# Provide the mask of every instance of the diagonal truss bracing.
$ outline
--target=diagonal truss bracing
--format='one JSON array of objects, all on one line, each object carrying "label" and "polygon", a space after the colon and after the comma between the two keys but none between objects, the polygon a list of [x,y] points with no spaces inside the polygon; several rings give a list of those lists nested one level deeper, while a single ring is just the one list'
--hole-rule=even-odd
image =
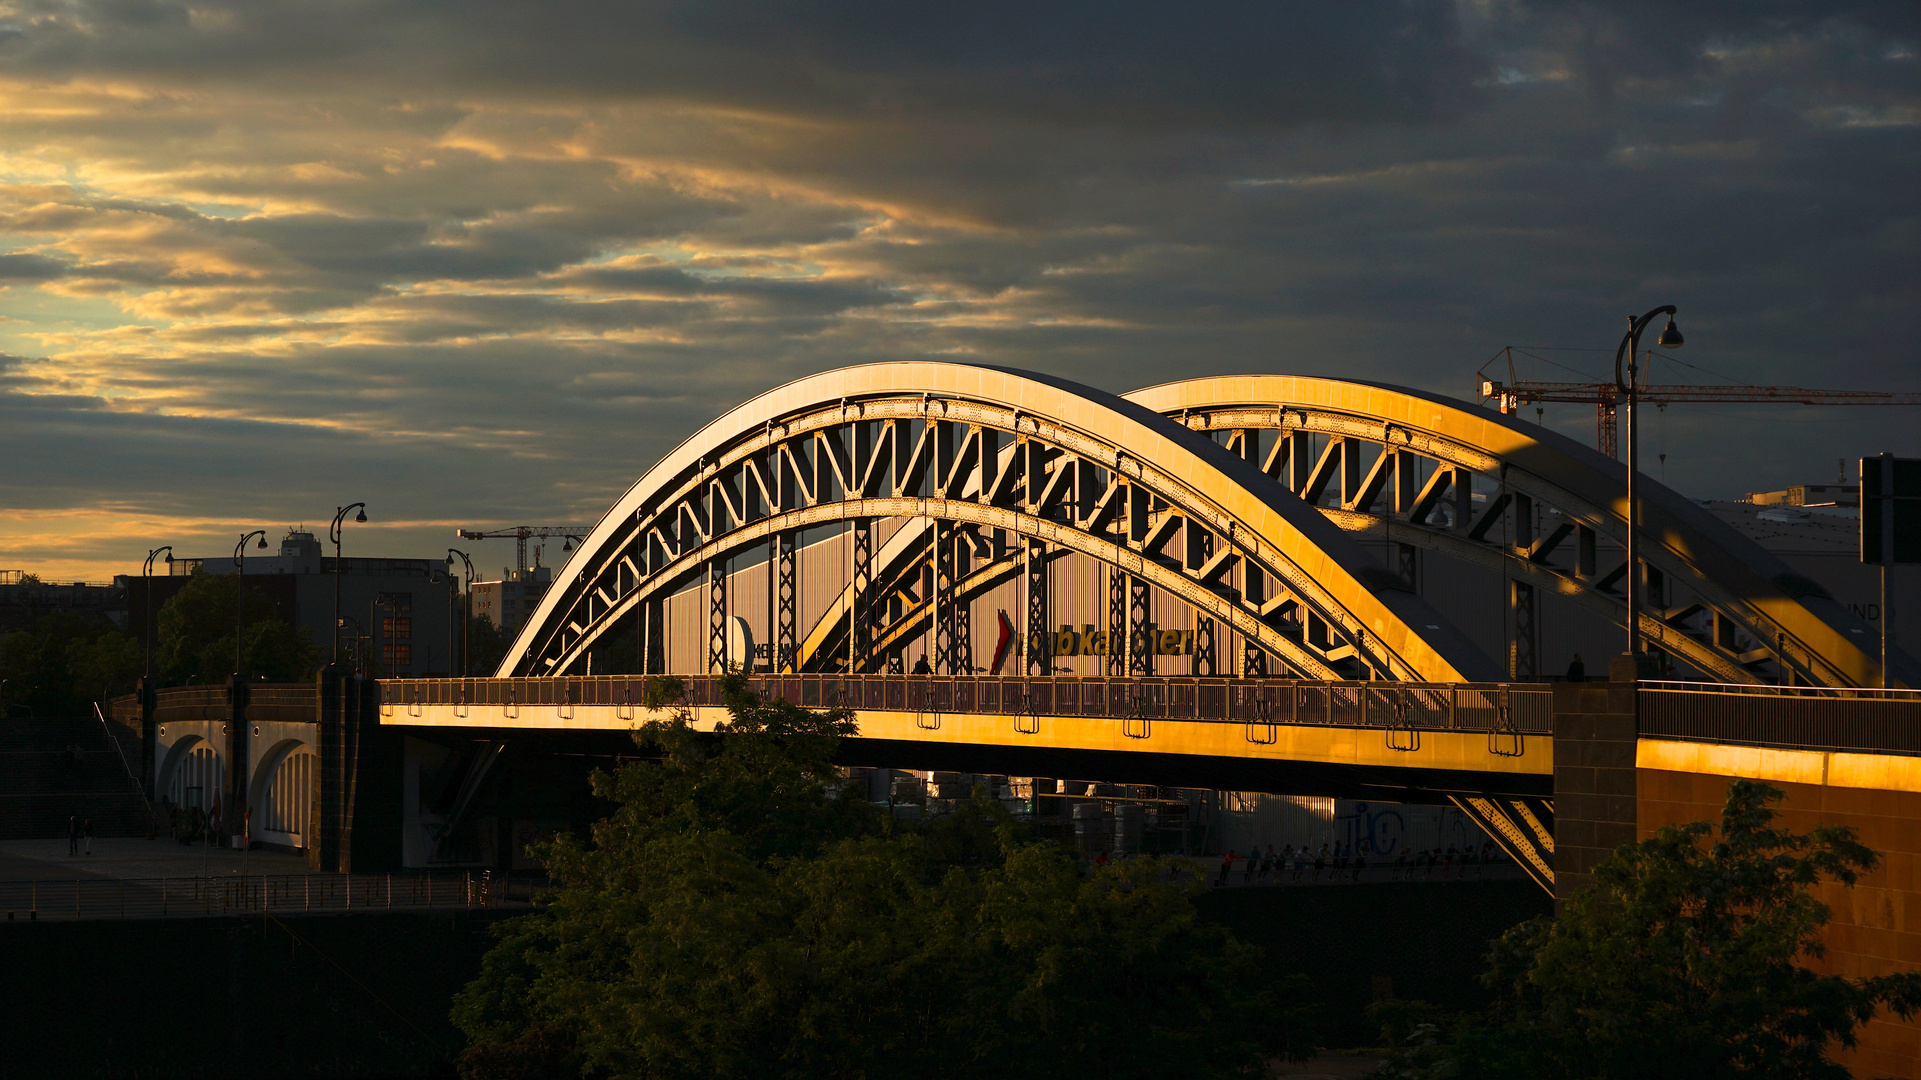
[{"label": "diagonal truss bracing", "polygon": [[[1092,390],[1044,378],[950,364],[909,363],[831,372],[779,389],[724,416],[656,467],[600,522],[517,639],[502,674],[565,673],[606,628],[634,605],[679,589],[701,566],[793,530],[837,522],[852,522],[854,558],[839,616],[847,648],[819,656],[818,663],[873,671],[889,659],[889,631],[920,608],[941,633],[940,590],[930,581],[921,603],[906,602],[873,544],[872,523],[885,518],[921,519],[954,536],[1006,536],[1023,565],[998,557],[946,575],[956,595],[1000,574],[1044,575],[1047,561],[1070,551],[1092,556],[1126,577],[1129,631],[1140,630],[1148,589],[1161,590],[1241,635],[1295,674],[1326,679],[1357,669],[1392,678],[1476,679],[1499,670],[1438,614],[1371,563],[1371,557],[1291,493],[1253,490],[1254,467],[1180,425]],[[930,538],[919,565],[941,561]],[[808,647],[796,642],[796,667],[809,666]],[[1261,581],[1258,597],[1236,583]]]}]

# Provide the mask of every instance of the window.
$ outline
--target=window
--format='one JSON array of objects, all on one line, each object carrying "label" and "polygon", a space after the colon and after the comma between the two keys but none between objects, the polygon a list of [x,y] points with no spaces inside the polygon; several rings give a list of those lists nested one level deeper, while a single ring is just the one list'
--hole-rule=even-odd
[{"label": "window", "polygon": [[379,592],[377,598],[377,606],[382,610],[398,615],[410,614],[412,594],[408,592]]},{"label": "window", "polygon": [[383,637],[391,641],[399,641],[411,639],[411,617],[394,617],[390,616],[382,618],[381,629]]},{"label": "window", "polygon": [[384,643],[382,647],[383,659],[383,666],[390,671],[411,666],[411,643]]}]

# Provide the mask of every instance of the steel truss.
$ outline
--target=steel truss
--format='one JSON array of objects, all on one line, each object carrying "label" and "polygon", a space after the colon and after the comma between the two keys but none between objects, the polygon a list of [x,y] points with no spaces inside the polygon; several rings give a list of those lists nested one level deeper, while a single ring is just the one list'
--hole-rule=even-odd
[{"label": "steel truss", "polygon": [[[1020,561],[984,558],[964,575],[952,569],[945,601],[954,608],[1007,576],[1025,572],[1030,640],[1046,641],[1045,580],[1047,562],[1074,551],[1091,556],[1127,577],[1127,669],[1144,672],[1153,648],[1145,638],[1149,589],[1159,589],[1234,630],[1293,674],[1322,679],[1369,671],[1400,679],[1490,674],[1491,662],[1454,634],[1437,650],[1415,626],[1444,623],[1442,616],[1410,597],[1391,602],[1387,623],[1404,622],[1392,639],[1363,631],[1367,619],[1384,620],[1367,586],[1365,552],[1315,553],[1313,573],[1303,568],[1289,547],[1339,545],[1339,534],[1305,519],[1278,526],[1286,507],[1258,506],[1260,524],[1249,524],[1226,506],[1239,498],[1229,482],[1197,485],[1183,462],[1144,460],[1081,427],[995,401],[920,391],[818,403],[759,423],[709,448],[637,499],[632,510],[602,523],[524,630],[503,672],[566,673],[611,621],[647,598],[671,594],[692,570],[801,527],[852,522],[850,584],[819,625],[795,643],[795,669],[872,671],[898,656],[908,630],[926,631],[943,594],[893,572],[902,557],[925,568],[934,530],[945,530],[983,557],[995,532],[1014,538]],[[884,517],[907,522],[879,553],[873,524]],[[1263,595],[1252,600],[1232,583],[1251,574],[1264,583]],[[1051,668],[1048,656],[1029,648],[1029,672]],[[724,627],[710,633],[710,655],[724,638]]]},{"label": "steel truss", "polygon": [[[1550,592],[1625,627],[1625,562],[1598,563],[1598,541],[1623,542],[1626,524],[1618,506],[1575,490],[1563,477],[1577,472],[1589,492],[1607,485],[1585,462],[1554,462],[1559,470],[1541,467],[1548,456],[1539,444],[1506,438],[1511,447],[1497,451],[1436,429],[1455,424],[1433,405],[1434,428],[1298,399],[1207,403],[1195,384],[1170,384],[1129,395],[1212,438],[1300,497],[1349,534],[1388,542],[1397,577],[1417,588],[1422,550],[1482,566],[1513,578],[1507,602],[1512,630],[1507,664],[1512,678],[1539,677],[1538,596]],[[1840,633],[1843,610],[1817,616],[1807,611],[1807,584],[1796,579],[1730,583],[1724,565],[1696,565],[1672,545],[1649,544],[1643,571],[1649,580],[1679,582],[1693,598],[1680,604],[1651,603],[1638,620],[1645,649],[1672,653],[1714,679],[1747,684],[1769,678],[1806,685],[1858,685],[1862,657],[1848,655],[1853,644]],[[1474,477],[1485,477],[1491,489],[1482,502],[1474,499]],[[1326,381],[1273,377],[1271,384],[1308,384]],[[1717,521],[1699,527],[1719,531]]]}]

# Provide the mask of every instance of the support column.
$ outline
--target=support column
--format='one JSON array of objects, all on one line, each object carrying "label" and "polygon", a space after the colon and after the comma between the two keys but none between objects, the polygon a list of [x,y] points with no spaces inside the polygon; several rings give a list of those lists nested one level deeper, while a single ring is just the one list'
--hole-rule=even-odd
[{"label": "support column", "polygon": [[1421,568],[1420,549],[1412,544],[1397,542],[1393,544],[1396,573],[1417,595],[1421,593]]},{"label": "support column", "polygon": [[708,565],[709,617],[708,672],[717,673],[725,670],[727,663],[727,571],[724,559],[716,557]]},{"label": "support column", "polygon": [[952,522],[937,519],[933,524],[931,543],[932,580],[931,599],[934,605],[933,649],[932,670],[937,674],[956,675],[956,636],[953,600],[955,581],[955,539]]},{"label": "support column", "polygon": [[[140,767],[141,785],[149,803],[157,802],[160,793],[156,790],[157,754],[157,733],[155,719],[157,704],[157,694],[149,679],[143,676],[139,683],[138,698],[141,715],[141,740]],[[154,824],[150,821],[150,832]]]},{"label": "support column", "polygon": [[1126,674],[1126,659],[1128,648],[1128,634],[1126,576],[1116,567],[1109,567],[1107,571],[1108,579],[1108,612],[1107,673],[1111,678]]},{"label": "support column", "polygon": [[656,596],[642,602],[645,631],[645,660],[642,674],[660,674],[665,672],[664,600]]},{"label": "support column", "polygon": [[1620,846],[1636,840],[1638,795],[1636,694],[1637,658],[1624,654],[1613,659],[1608,683],[1558,683],[1554,685],[1554,866],[1556,905],[1588,884],[1592,868]]},{"label": "support column", "polygon": [[[1245,601],[1256,610],[1260,609],[1266,598],[1266,573],[1243,559],[1243,596]],[[1269,673],[1268,653],[1250,638],[1243,637],[1241,673],[1243,677],[1267,677]]]},{"label": "support column", "polygon": [[319,768],[315,771],[310,828],[316,841],[307,848],[309,867],[326,872],[355,873],[390,871],[400,868],[404,768],[400,730],[379,725],[379,683],[347,674],[344,667],[328,666],[318,676],[316,746]]},{"label": "support column", "polygon": [[797,618],[798,590],[795,553],[796,535],[791,531],[783,531],[775,540],[778,549],[777,564],[777,608],[775,642],[775,670],[791,674],[796,668],[797,656]]},{"label": "support column", "polygon": [[848,672],[859,673],[872,669],[871,646],[871,607],[873,588],[872,571],[873,549],[872,520],[865,518],[855,518],[851,524],[852,533],[850,579],[852,590],[849,615],[849,647]]},{"label": "support column", "polygon": [[1511,631],[1509,638],[1509,678],[1518,681],[1537,679],[1540,675],[1539,654],[1538,598],[1536,589],[1532,584],[1518,580],[1509,580],[1509,607]]},{"label": "support column", "polygon": [[[972,601],[955,595],[950,591],[949,601],[952,614],[953,646],[952,653],[953,673],[959,675],[971,675],[975,673],[971,619]],[[969,545],[957,535],[953,541],[952,576],[956,583],[966,580],[971,570],[972,551]]]},{"label": "support column", "polygon": [[1146,582],[1136,577],[1128,576],[1130,625],[1128,639],[1129,668],[1130,674],[1146,676],[1153,673],[1154,644],[1149,629],[1149,589]]},{"label": "support column", "polygon": [[1037,537],[1023,538],[1024,547],[1024,596],[1026,611],[1026,634],[1025,639],[1026,673],[1031,676],[1051,675],[1051,640],[1049,635],[1045,551],[1044,542]]},{"label": "support column", "polygon": [[250,684],[243,676],[235,675],[229,679],[229,700],[226,755],[228,764],[222,800],[222,830],[226,836],[241,837],[246,831],[245,815],[248,808],[251,730],[247,717]]}]

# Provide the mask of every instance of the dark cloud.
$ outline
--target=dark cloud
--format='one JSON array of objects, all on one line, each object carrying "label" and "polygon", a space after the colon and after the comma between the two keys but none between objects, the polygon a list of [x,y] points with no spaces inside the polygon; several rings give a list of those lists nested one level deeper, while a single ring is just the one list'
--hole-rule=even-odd
[{"label": "dark cloud", "polygon": [[[870,4],[59,3],[18,4],[0,60],[20,107],[0,110],[0,140],[19,167],[0,188],[0,239],[27,254],[0,257],[10,301],[0,347],[37,359],[0,358],[0,451],[25,455],[0,503],[52,512],[171,514],[182,525],[231,513],[314,516],[342,483],[410,515],[477,524],[590,518],[659,454],[718,412],[783,380],[850,363],[933,355],[1045,370],[1116,391],[1206,372],[1262,370],[1368,377],[1466,397],[1475,368],[1507,343],[1597,349],[1552,355],[1597,375],[1630,313],[1677,302],[1691,342],[1662,376],[1921,390],[1915,288],[1921,277],[1921,16],[1912,4],[1313,3],[939,8]],[[1829,475],[1831,459],[1884,449],[1921,453],[1913,412],[1702,409],[1657,417],[1668,479],[1696,495],[1722,495]],[[1544,419],[1588,440],[1592,412],[1560,405]]]},{"label": "dark cloud", "polygon": [[58,260],[35,254],[23,253],[0,254],[0,282],[33,282],[50,280],[64,275],[68,269],[66,264]]}]

